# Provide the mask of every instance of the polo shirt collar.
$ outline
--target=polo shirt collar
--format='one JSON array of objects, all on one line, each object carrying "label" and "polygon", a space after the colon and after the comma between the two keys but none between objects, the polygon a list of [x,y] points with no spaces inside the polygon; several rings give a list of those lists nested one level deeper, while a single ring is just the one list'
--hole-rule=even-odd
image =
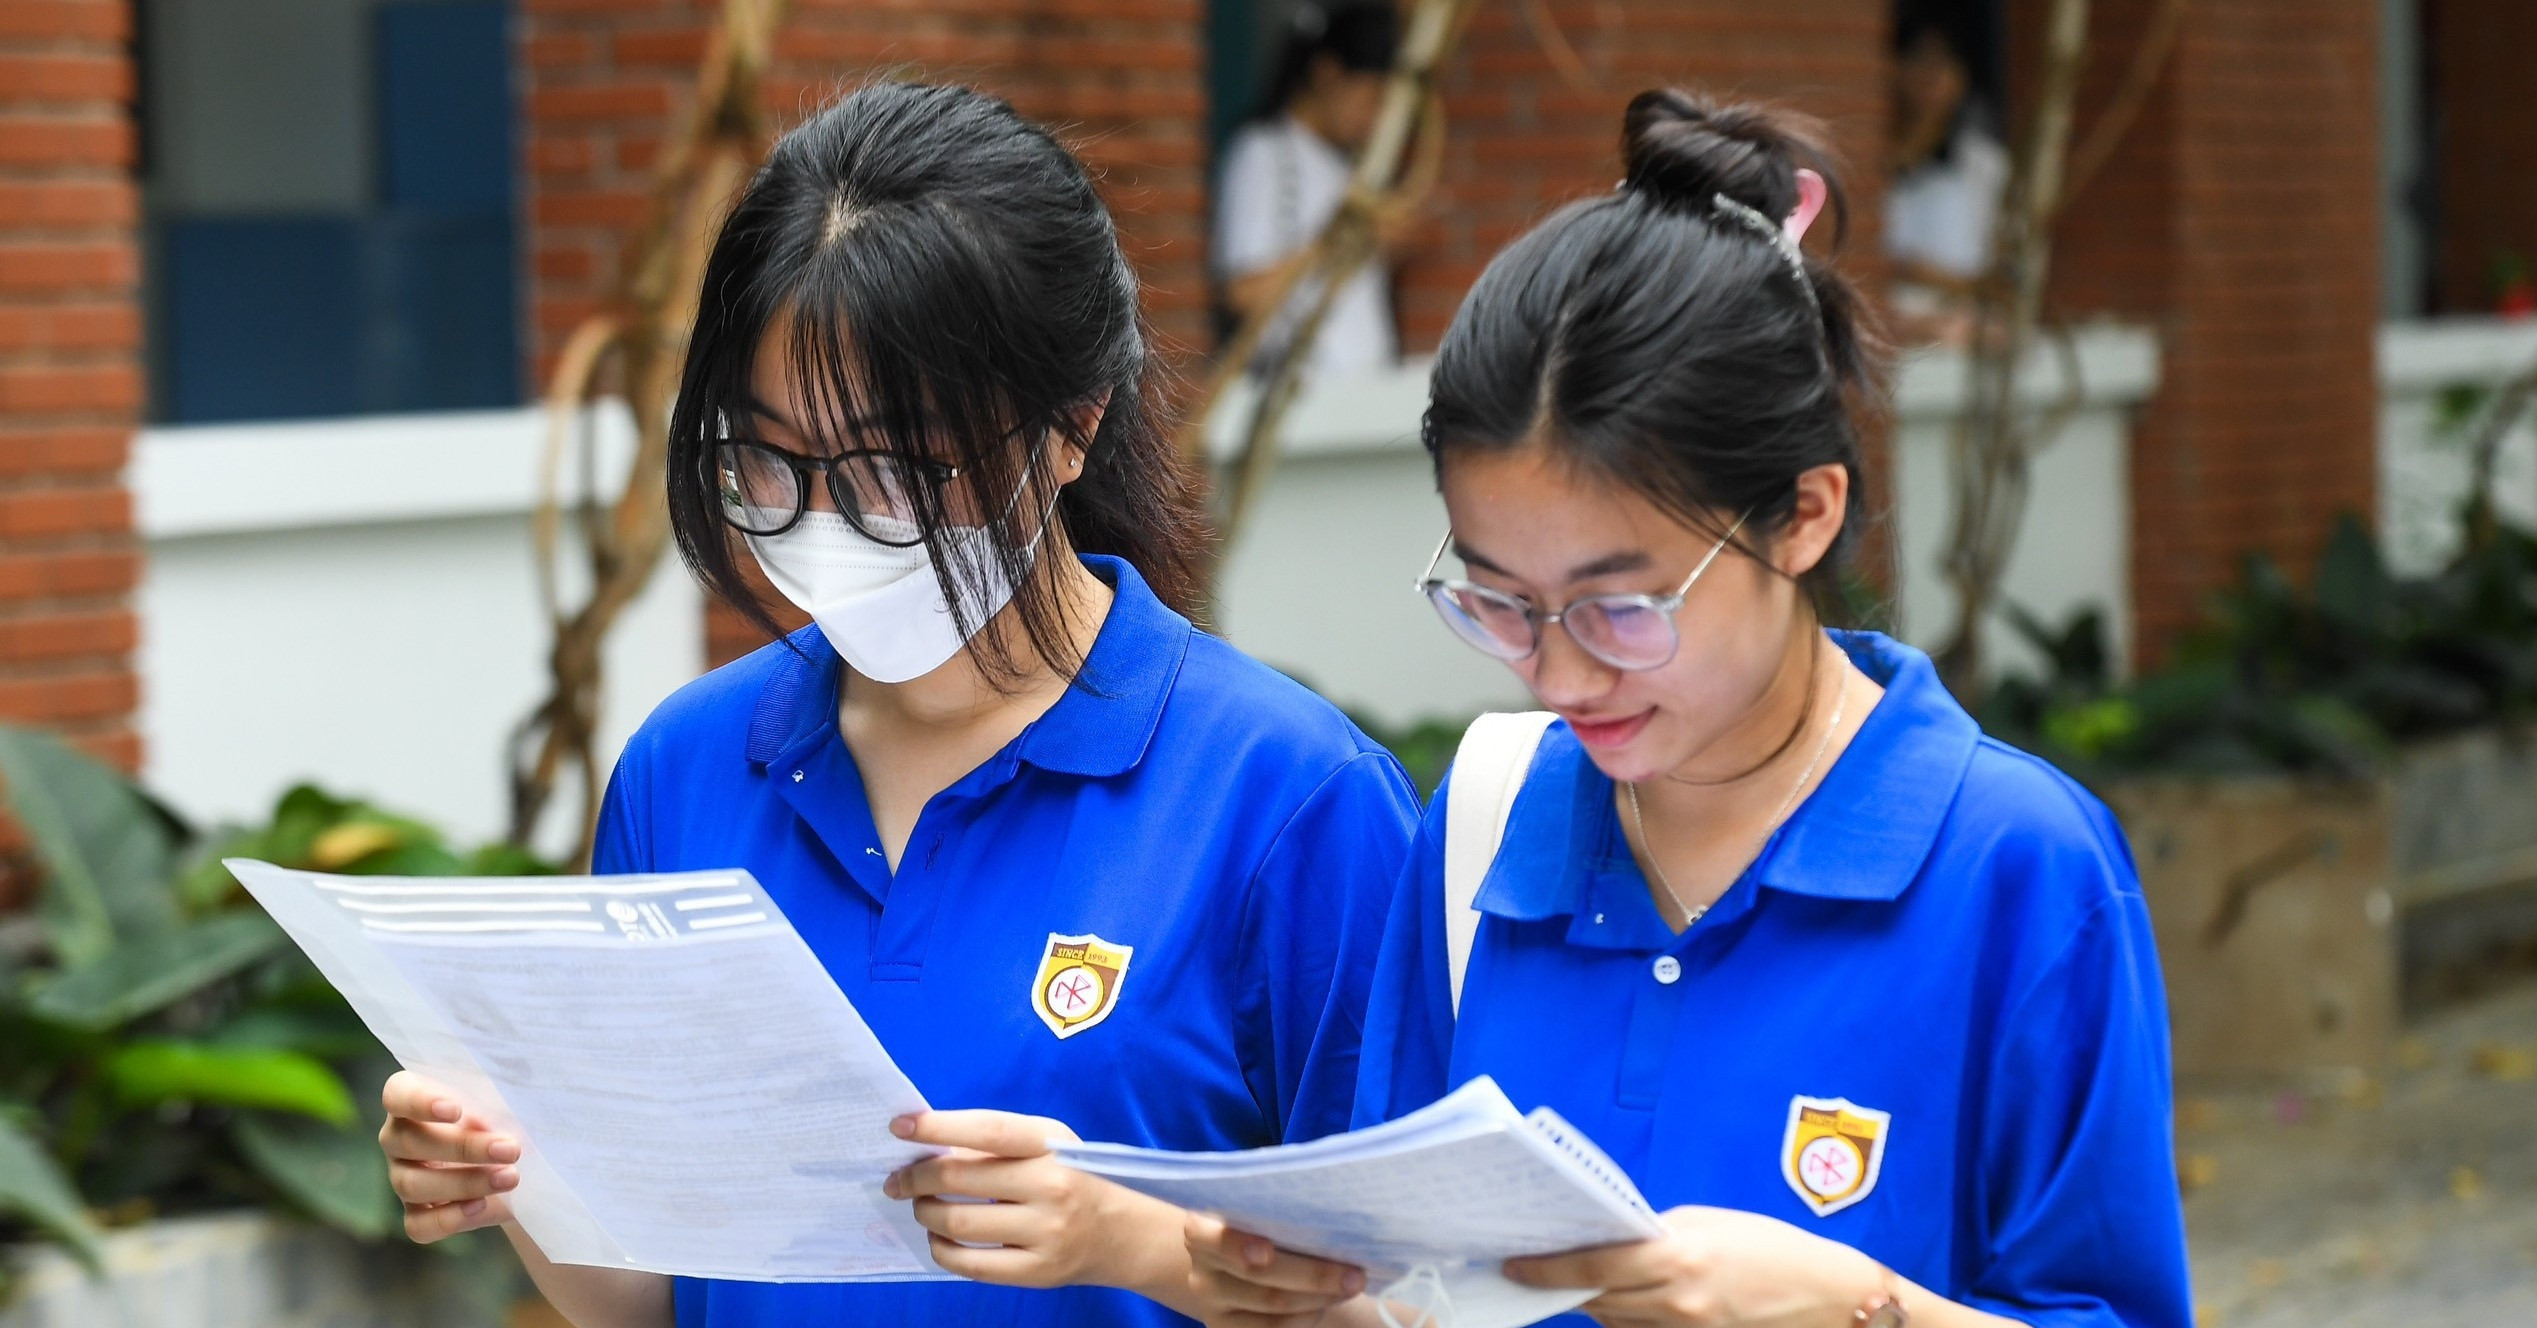
[{"label": "polo shirt collar", "polygon": [[[1760,885],[1783,892],[1838,899],[1892,900],[1920,874],[1949,812],[1980,734],[1978,726],[1945,689],[1926,654],[1873,632],[1833,632],[1833,638],[1886,693],[1818,787],[1771,839],[1750,874]],[[1623,873],[1645,892],[1614,831],[1612,786],[1562,724],[1547,734],[1517,801],[1496,860],[1475,903],[1480,910],[1515,920],[1538,920],[1597,909]]]},{"label": "polo shirt collar", "polygon": [[[1007,750],[1017,759],[1051,771],[1097,778],[1124,773],[1138,765],[1149,746],[1184,658],[1193,629],[1190,621],[1161,602],[1131,565],[1116,557],[1086,554],[1082,563],[1113,588],[1115,598],[1074,685]],[[759,692],[748,735],[747,759],[760,767],[774,763],[795,746],[834,734],[841,660],[815,624],[796,631]]]}]

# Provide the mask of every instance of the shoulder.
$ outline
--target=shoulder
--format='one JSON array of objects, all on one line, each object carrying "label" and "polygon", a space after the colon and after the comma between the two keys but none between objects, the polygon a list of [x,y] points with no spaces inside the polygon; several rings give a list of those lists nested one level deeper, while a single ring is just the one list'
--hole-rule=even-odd
[{"label": "shoulder", "polygon": [[2007,147],[1984,127],[1969,124],[1958,133],[1952,145],[1952,152],[1960,170],[1966,174],[1982,180],[2002,179],[2008,174],[2011,164]]},{"label": "shoulder", "polygon": [[1264,168],[1269,156],[1278,149],[1280,141],[1288,137],[1284,119],[1253,120],[1239,127],[1226,141],[1222,156],[1222,170],[1228,178],[1245,176]]},{"label": "shoulder", "polygon": [[2057,868],[2096,903],[2107,893],[2138,894],[2128,846],[2114,814],[2092,792],[2049,762],[1986,735],[1975,743],[1950,820],[1949,835],[1961,848],[1980,847],[2007,868]]},{"label": "shoulder", "polygon": [[1336,705],[1289,676],[1253,658],[1205,631],[1192,631],[1185,660],[1165,714],[1165,724],[1182,729],[1182,736],[1209,743],[1223,758],[1248,762],[1268,761],[1326,775],[1362,757],[1398,769],[1390,753],[1368,735]]},{"label": "shoulder", "polygon": [[639,768],[663,761],[684,762],[703,754],[727,750],[735,756],[745,750],[752,722],[769,688],[816,672],[797,650],[825,648],[815,636],[805,644],[798,633],[791,640],[779,639],[686,683],[656,706],[627,743],[621,765]]},{"label": "shoulder", "polygon": [[1993,946],[2007,945],[2023,957],[2015,963],[2001,956],[2003,970],[2030,970],[2030,978],[2070,962],[2088,963],[2074,951],[2123,950],[2146,944],[2148,916],[2130,849],[2119,823],[2104,803],[2077,781],[2042,759],[1986,736],[1977,742],[1940,842],[1926,867],[1924,886],[1946,882]]}]

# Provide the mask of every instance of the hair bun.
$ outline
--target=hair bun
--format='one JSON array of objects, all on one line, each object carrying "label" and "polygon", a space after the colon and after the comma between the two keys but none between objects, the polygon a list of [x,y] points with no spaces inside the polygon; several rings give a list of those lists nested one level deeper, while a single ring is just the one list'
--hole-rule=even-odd
[{"label": "hair bun", "polygon": [[[1750,104],[1720,104],[1681,89],[1655,89],[1640,93],[1628,105],[1623,124],[1624,187],[1657,202],[1688,209],[1704,209],[1721,193],[1775,220],[1789,215],[1798,204],[1797,169],[1813,169],[1833,182],[1822,126],[1807,116]],[[1833,187],[1838,225],[1839,188]]]}]

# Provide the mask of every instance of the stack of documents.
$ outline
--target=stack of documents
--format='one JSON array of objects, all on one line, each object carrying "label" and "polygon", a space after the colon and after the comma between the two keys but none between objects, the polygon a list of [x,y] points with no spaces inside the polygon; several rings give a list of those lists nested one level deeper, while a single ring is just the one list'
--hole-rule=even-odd
[{"label": "stack of documents", "polygon": [[685,1275],[769,1281],[887,1281],[943,1279],[909,1205],[887,1199],[879,1188],[888,1173],[935,1152],[894,1138],[889,1120],[927,1105],[801,939],[745,871],[619,877],[431,878],[335,877],[235,859],[226,864],[406,1067],[444,1083],[498,1129],[525,1141],[512,1206],[522,1226],[551,1260]]},{"label": "stack of documents", "polygon": [[1428,1108],[1380,1126],[1307,1143],[1228,1153],[1181,1153],[1098,1143],[1062,1144],[1055,1151],[1068,1164],[1181,1207],[1220,1215],[1228,1224],[1298,1252],[1359,1266],[1377,1289],[1418,1276],[1440,1280],[1455,1328],[1512,1328],[1576,1307],[1595,1293],[1524,1288],[1498,1273],[1504,1260],[1651,1238],[1664,1229],[1624,1172],[1546,1107],[1522,1116],[1490,1078],[1480,1077]]}]

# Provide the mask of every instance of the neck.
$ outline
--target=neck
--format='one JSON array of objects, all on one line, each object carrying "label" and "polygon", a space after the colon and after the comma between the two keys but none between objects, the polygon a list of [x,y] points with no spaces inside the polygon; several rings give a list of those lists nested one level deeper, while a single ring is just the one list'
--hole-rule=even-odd
[{"label": "neck", "polygon": [[1736,722],[1689,759],[1641,790],[1643,798],[1657,794],[1657,785],[1688,794],[1723,792],[1768,781],[1769,773],[1804,757],[1797,749],[1818,732],[1822,718],[1820,699],[1844,657],[1803,609],[1794,611],[1792,624],[1767,684]]},{"label": "neck", "polygon": [[[1017,729],[1045,712],[1063,693],[1070,681],[1033,648],[1015,605],[1008,603],[979,633],[1004,646],[1004,656],[1022,667],[1020,677],[992,678],[970,650],[964,649],[933,671],[901,683],[882,683],[852,674],[840,706],[866,720],[893,728],[955,732],[985,727]],[[1051,531],[1050,545],[1039,557],[1040,574],[1051,577],[1072,657],[1079,662],[1088,656],[1115,593],[1086,567]]]},{"label": "neck", "polygon": [[1344,152],[1328,122],[1327,108],[1320,97],[1309,94],[1300,94],[1289,105],[1287,114],[1325,143]]}]

